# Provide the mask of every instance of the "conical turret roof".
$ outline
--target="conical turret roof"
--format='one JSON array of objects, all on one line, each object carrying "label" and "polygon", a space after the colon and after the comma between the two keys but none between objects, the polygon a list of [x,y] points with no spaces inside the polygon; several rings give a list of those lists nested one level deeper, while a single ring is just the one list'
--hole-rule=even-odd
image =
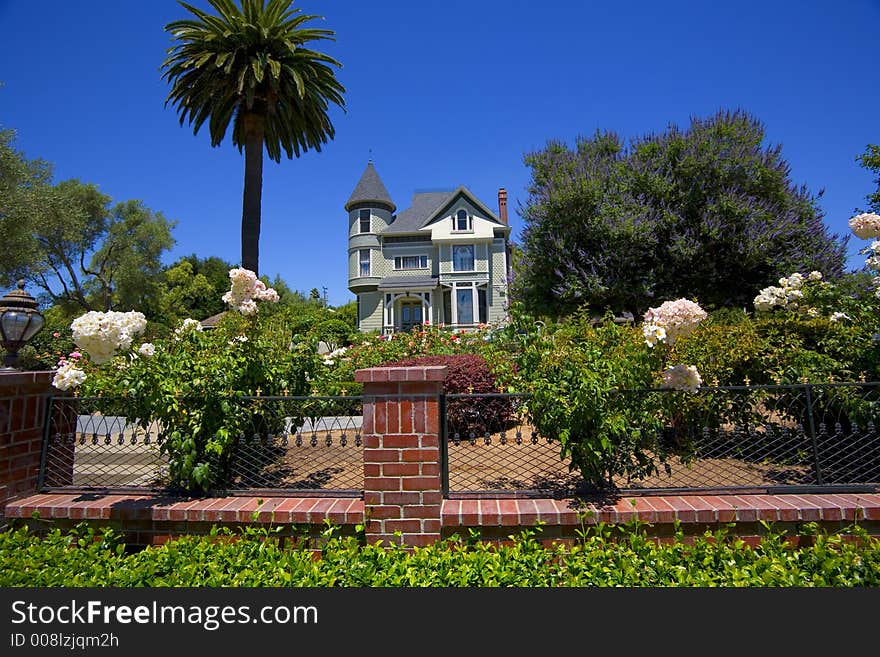
[{"label": "conical turret roof", "polygon": [[396,207],[373,165],[370,159],[365,170],[350,197],[344,206],[347,211],[356,203],[370,202],[371,203],[379,203],[389,208],[391,212],[395,211]]}]

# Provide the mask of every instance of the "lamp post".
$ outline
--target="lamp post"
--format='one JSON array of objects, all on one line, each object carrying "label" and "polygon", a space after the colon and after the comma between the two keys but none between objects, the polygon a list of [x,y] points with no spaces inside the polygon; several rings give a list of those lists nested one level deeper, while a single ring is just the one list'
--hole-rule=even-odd
[{"label": "lamp post", "polygon": [[18,371],[18,352],[43,326],[45,321],[43,316],[39,313],[36,300],[24,290],[24,280],[18,280],[18,289],[10,292],[0,298],[0,344],[6,351],[3,366],[0,371]]}]

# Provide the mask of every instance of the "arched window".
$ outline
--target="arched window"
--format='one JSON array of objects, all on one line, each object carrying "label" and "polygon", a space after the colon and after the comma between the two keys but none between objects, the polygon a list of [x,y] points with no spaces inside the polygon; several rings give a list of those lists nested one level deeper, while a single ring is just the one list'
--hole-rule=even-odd
[{"label": "arched window", "polygon": [[470,231],[472,230],[472,219],[468,214],[466,210],[462,209],[457,211],[454,220],[454,230],[459,232]]}]

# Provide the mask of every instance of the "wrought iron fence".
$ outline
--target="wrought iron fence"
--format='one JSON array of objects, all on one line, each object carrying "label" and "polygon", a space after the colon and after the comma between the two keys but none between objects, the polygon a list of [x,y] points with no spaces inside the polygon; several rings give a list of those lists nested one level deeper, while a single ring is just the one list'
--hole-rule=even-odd
[{"label": "wrought iron fence", "polygon": [[[239,397],[226,400],[228,411],[244,419],[237,436],[233,436],[227,458],[210,460],[214,492],[235,493],[334,495],[361,496],[363,491],[362,401],[361,397]],[[51,400],[45,436],[40,475],[40,490],[167,491],[173,489],[166,432],[159,422],[149,422],[124,416],[125,400],[107,398],[56,397]]]},{"label": "wrought iron fence", "polygon": [[[693,393],[663,389],[627,390],[615,393],[623,398],[617,407],[632,410],[631,417],[651,418],[643,425],[633,423],[621,439],[638,438],[656,467],[656,473],[637,479],[616,478],[613,483],[618,492],[637,493],[706,490],[757,490],[771,492],[806,490],[876,489],[880,484],[880,383],[849,383],[845,384],[705,387]],[[561,446],[554,436],[540,436],[532,424],[528,394],[446,394],[442,470],[446,495],[471,495],[503,491],[523,495],[568,496],[588,492],[581,477],[561,455]]]}]

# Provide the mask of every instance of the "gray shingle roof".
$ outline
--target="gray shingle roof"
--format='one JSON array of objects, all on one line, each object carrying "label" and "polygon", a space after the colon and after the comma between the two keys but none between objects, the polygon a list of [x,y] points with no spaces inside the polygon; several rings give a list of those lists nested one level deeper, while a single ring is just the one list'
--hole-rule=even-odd
[{"label": "gray shingle roof", "polygon": [[427,192],[414,194],[409,208],[398,214],[394,222],[384,230],[382,234],[408,233],[418,231],[437,210],[450,200],[454,192]]},{"label": "gray shingle roof", "polygon": [[353,204],[361,202],[377,202],[387,205],[393,213],[396,208],[386,188],[377,173],[371,161],[370,161],[350,197],[345,205],[347,212]]}]

